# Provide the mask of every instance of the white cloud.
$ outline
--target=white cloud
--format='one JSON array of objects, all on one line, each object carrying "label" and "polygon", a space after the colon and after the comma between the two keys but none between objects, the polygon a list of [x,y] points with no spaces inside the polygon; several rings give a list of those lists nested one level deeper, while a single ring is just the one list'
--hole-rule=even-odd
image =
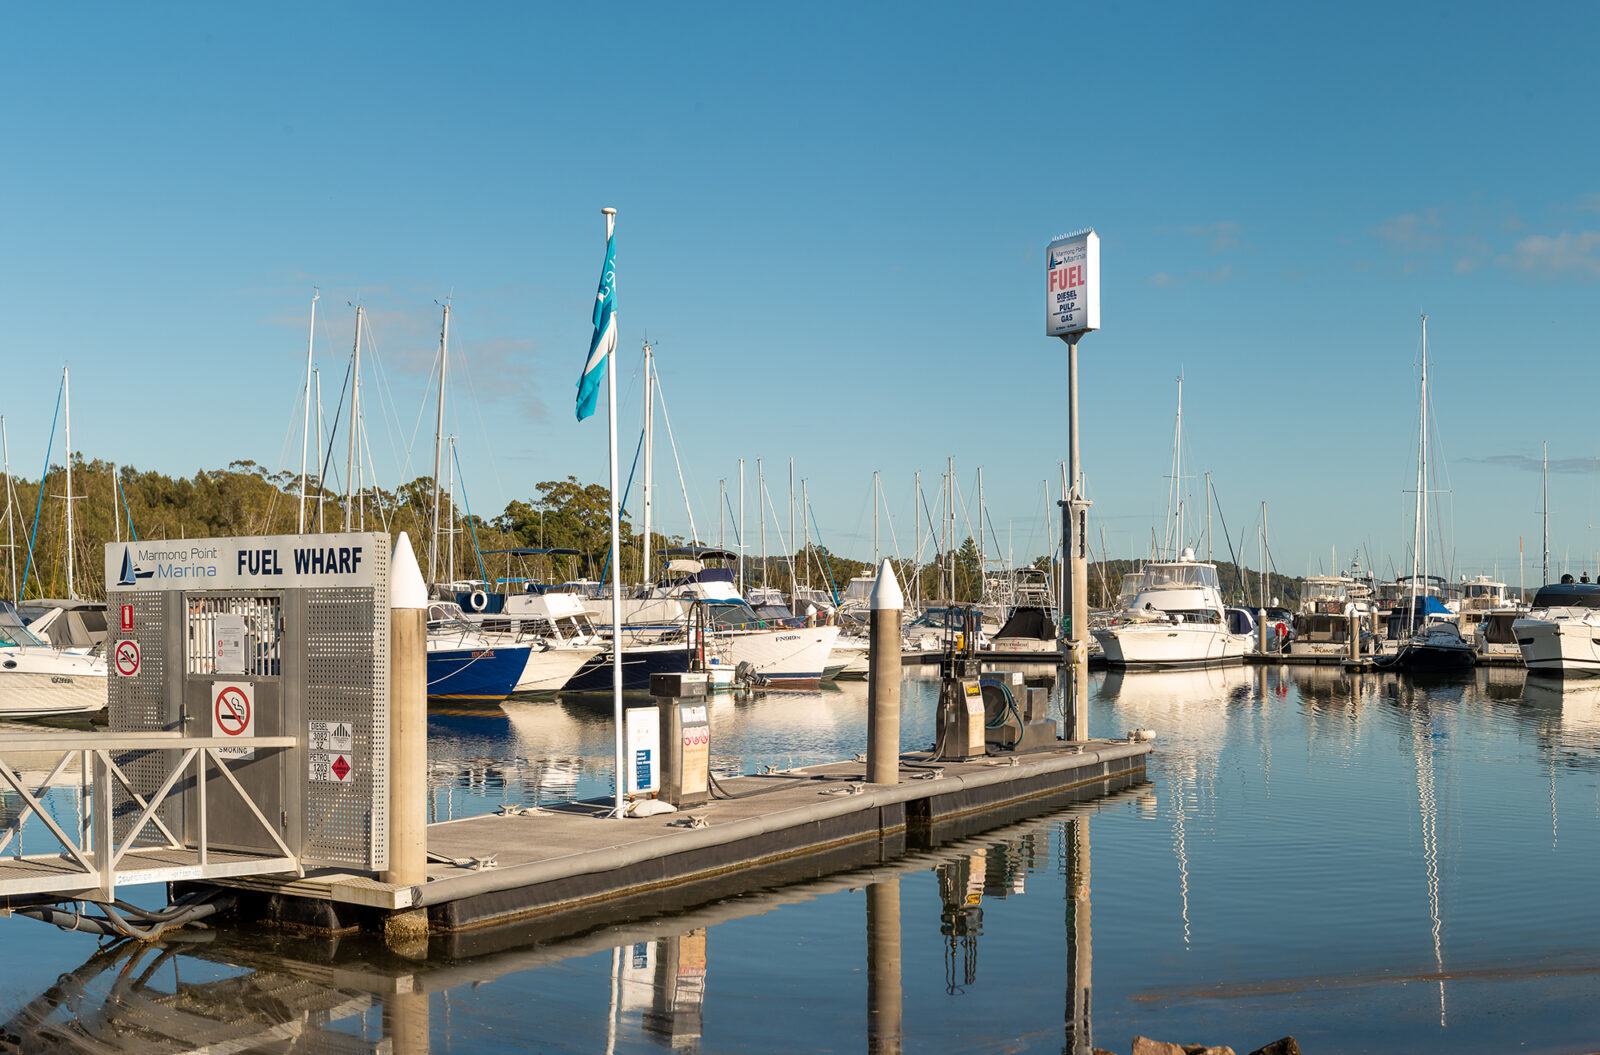
[{"label": "white cloud", "polygon": [[1565,232],[1555,235],[1533,235],[1515,241],[1511,252],[1495,258],[1497,263],[1534,277],[1592,279],[1600,277],[1600,231]]}]

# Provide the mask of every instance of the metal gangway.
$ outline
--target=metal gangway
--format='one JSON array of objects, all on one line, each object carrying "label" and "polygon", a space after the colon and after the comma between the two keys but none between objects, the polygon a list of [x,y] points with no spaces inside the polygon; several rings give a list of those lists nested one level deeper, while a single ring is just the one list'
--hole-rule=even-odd
[{"label": "metal gangway", "polygon": [[[230,768],[221,752],[237,747],[237,741],[216,737],[184,737],[180,732],[0,733],[0,799],[11,799],[17,808],[5,810],[0,828],[0,897],[8,908],[34,904],[40,899],[115,902],[118,887],[302,871],[299,859]],[[234,829],[221,841],[213,819],[220,808],[234,817],[241,811],[255,822],[246,840]],[[250,748],[263,753],[295,748],[299,740],[290,736],[257,736]],[[34,819],[48,833],[46,849],[24,852],[25,830]],[[58,820],[48,802],[75,804],[76,822],[71,828]],[[181,825],[174,819],[184,798],[191,802]],[[42,778],[28,776],[37,773],[41,757],[48,768]],[[156,790],[146,795],[138,789],[153,782]],[[143,771],[138,781],[129,775],[136,766]]]}]

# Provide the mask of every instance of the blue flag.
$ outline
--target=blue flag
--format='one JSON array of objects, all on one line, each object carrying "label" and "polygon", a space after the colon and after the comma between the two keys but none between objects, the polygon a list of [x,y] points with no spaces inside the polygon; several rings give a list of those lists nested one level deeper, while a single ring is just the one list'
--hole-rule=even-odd
[{"label": "blue flag", "polygon": [[579,422],[594,413],[607,360],[617,345],[615,274],[615,241],[613,232],[608,238],[606,255],[593,313],[594,330],[586,363],[578,383],[576,414]]}]

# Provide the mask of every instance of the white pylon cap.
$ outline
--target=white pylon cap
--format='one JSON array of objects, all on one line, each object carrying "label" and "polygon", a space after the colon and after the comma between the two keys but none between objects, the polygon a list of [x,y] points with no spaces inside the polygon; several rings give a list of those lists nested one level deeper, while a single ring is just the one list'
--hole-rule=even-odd
[{"label": "white pylon cap", "polygon": [[904,610],[904,597],[896,575],[890,562],[886,557],[882,562],[870,599],[871,610]]},{"label": "white pylon cap", "polygon": [[390,609],[427,609],[427,589],[407,533],[402,531],[396,540],[391,554],[389,588]]}]

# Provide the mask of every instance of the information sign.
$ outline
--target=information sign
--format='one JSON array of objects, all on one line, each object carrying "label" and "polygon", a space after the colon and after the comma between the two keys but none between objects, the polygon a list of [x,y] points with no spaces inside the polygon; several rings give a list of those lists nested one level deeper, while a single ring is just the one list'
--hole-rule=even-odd
[{"label": "information sign", "polygon": [[1070,337],[1098,329],[1100,325],[1099,298],[1099,240],[1097,234],[1091,230],[1054,241],[1047,247],[1047,336]]},{"label": "information sign", "polygon": [[245,619],[243,615],[228,613],[220,613],[214,616],[213,634],[214,638],[214,671],[219,674],[246,674],[245,651]]}]

